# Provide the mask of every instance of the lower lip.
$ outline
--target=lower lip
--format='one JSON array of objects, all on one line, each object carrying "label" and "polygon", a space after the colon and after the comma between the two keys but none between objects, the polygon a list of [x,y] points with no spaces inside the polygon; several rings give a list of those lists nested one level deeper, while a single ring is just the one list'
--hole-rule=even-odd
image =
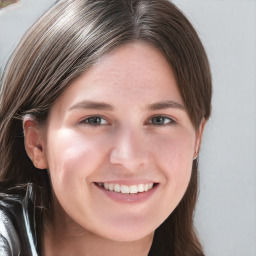
[{"label": "lower lip", "polygon": [[159,184],[157,184],[151,189],[145,192],[141,192],[134,194],[125,194],[111,191],[107,190],[100,186],[96,184],[94,185],[100,190],[107,196],[113,200],[120,203],[136,203],[145,201],[151,197],[157,189]]}]

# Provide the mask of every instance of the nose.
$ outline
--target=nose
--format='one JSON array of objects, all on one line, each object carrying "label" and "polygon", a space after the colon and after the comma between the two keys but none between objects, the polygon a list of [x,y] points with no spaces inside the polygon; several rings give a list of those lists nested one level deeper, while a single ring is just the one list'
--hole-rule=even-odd
[{"label": "nose", "polygon": [[145,136],[142,131],[138,131],[127,128],[116,132],[116,133],[112,141],[112,146],[110,154],[110,163],[114,165],[119,165],[124,168],[130,172],[136,172],[140,168],[144,166],[148,160],[148,151],[146,147],[146,140]]}]

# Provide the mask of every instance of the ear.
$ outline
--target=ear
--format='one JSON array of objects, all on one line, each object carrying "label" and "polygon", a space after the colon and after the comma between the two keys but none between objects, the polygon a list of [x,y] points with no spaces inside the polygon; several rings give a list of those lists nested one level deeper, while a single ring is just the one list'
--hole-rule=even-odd
[{"label": "ear", "polygon": [[194,152],[194,159],[193,157],[194,161],[198,156],[200,149],[202,138],[203,133],[206,122],[205,118],[204,120],[203,118],[198,129],[196,132],[196,138]]},{"label": "ear", "polygon": [[46,169],[47,167],[47,160],[45,154],[45,143],[43,134],[43,130],[40,126],[39,128],[38,122],[34,120],[34,118],[28,115],[24,117],[23,121],[24,141],[26,152],[36,168],[41,169]]}]

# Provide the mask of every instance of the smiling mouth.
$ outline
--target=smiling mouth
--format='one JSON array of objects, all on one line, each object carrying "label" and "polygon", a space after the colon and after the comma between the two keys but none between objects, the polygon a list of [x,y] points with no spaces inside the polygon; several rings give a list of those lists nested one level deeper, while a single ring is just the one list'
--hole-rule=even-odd
[{"label": "smiling mouth", "polygon": [[105,189],[106,190],[118,193],[127,194],[136,194],[146,192],[150,190],[155,186],[158,184],[156,183],[150,183],[134,185],[125,185],[110,183],[101,183],[97,182],[95,184]]}]

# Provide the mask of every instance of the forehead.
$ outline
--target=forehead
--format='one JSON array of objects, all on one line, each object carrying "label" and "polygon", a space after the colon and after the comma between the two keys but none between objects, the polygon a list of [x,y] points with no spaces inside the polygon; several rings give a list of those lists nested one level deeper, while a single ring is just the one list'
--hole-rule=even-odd
[{"label": "forehead", "polygon": [[[169,64],[161,52],[152,46],[142,42],[137,42],[122,46],[100,59],[97,63],[88,70],[83,73],[80,77],[70,84],[58,101],[58,102],[67,103],[67,101],[77,102],[85,99],[89,99],[105,101],[122,102],[138,103],[145,104],[155,100],[174,100],[181,104],[183,102],[179,93],[174,74]],[[157,97],[160,99],[155,99]]]}]

